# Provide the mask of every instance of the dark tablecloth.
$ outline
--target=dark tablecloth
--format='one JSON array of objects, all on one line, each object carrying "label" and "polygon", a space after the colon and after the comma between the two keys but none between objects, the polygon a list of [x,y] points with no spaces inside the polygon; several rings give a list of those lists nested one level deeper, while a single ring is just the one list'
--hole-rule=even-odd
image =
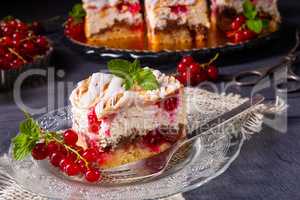
[{"label": "dark tablecloth", "polygon": [[[266,199],[270,200],[277,199],[282,199],[295,200],[300,199],[300,137],[298,129],[300,126],[300,109],[298,105],[300,98],[300,93],[289,94],[289,104],[288,131],[286,134],[278,133],[273,130],[266,127],[261,133],[254,136],[243,147],[240,155],[225,173],[202,187],[186,193],[183,195],[188,199],[218,200],[229,199],[247,199],[251,200]],[[61,34],[57,33],[53,33],[49,35],[54,41],[56,48],[53,64],[57,70],[61,69],[65,71],[65,77],[57,79],[56,86],[58,82],[65,82],[74,83],[86,77],[93,72],[96,72],[105,67],[104,62],[100,59],[96,62],[84,57],[73,51],[64,44],[61,39]],[[251,51],[243,52],[224,58],[219,62],[220,69],[222,74],[232,74],[239,71],[269,64],[276,63],[280,57],[287,49],[293,38],[287,37],[283,35],[280,40],[274,42],[271,46],[267,46],[262,49],[256,49]],[[56,0],[48,1],[35,1],[11,1],[2,3],[0,16],[5,16],[11,14],[24,19],[46,19],[58,15],[64,15],[76,1],[60,1]],[[23,114],[16,105],[13,100],[13,94],[9,92],[0,92],[0,153],[6,151],[11,137],[17,132],[18,124],[23,118]],[[54,88],[47,88],[47,84],[42,82],[35,83],[35,86],[23,88],[22,97],[26,104],[38,108],[50,104],[54,102],[54,108],[64,106],[56,100],[47,99],[47,92],[52,96],[58,93],[64,92],[66,98],[62,101],[66,105],[68,102],[67,97],[70,91],[58,91]],[[283,0],[279,1],[284,23],[293,26],[300,25],[300,1],[294,0]],[[176,63],[165,63],[157,67],[167,71],[171,71],[175,69]],[[235,88],[235,92],[238,92],[244,95],[248,94],[250,88]],[[265,91],[265,95],[270,99],[274,99],[274,94],[271,90]]]}]

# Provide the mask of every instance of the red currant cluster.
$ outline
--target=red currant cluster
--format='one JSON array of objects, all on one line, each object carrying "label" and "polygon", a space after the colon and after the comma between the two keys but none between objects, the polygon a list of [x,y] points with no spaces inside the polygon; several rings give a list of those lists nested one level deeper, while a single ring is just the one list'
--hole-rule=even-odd
[{"label": "red currant cluster", "polygon": [[175,77],[184,85],[190,85],[195,86],[204,81],[210,80],[214,81],[217,80],[218,76],[218,71],[217,67],[212,63],[217,59],[218,55],[218,53],[212,60],[207,63],[202,64],[196,63],[192,57],[193,56],[187,56],[183,57],[180,63],[179,63],[177,67],[177,71],[178,75]]},{"label": "red currant cluster", "polygon": [[69,16],[67,21],[65,25],[65,35],[73,39],[81,42],[85,42],[86,41],[86,37],[84,31],[84,20],[82,20],[78,21],[73,18],[75,17]]},{"label": "red currant cluster", "polygon": [[89,148],[85,150],[81,147],[76,145],[78,138],[78,134],[72,130],[66,130],[63,135],[63,139],[58,139],[54,137],[45,142],[36,144],[36,145],[32,150],[32,155],[34,159],[39,160],[43,160],[48,157],[52,165],[59,168],[64,173],[69,176],[84,175],[85,179],[90,182],[98,182],[101,178],[100,172],[98,168],[104,163],[107,157],[107,154],[98,150],[94,148]]},{"label": "red currant cluster", "polygon": [[250,30],[246,27],[246,20],[245,16],[241,15],[239,15],[232,21],[231,26],[231,31],[227,32],[226,35],[230,40],[230,41],[234,43],[238,43],[252,39],[256,37],[257,35],[256,33]]},{"label": "red currant cluster", "polygon": [[0,69],[8,70],[9,69],[20,69],[24,64],[33,62],[35,57],[41,55],[45,55],[49,49],[49,45],[48,41],[46,37],[35,34],[40,31],[40,26],[38,22],[35,22],[30,25],[23,22],[17,19],[10,19],[8,20],[4,20],[0,22]]}]

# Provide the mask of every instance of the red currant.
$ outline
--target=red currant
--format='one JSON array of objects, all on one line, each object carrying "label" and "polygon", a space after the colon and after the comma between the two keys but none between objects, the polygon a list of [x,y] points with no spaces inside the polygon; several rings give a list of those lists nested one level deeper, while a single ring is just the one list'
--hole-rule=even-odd
[{"label": "red currant", "polygon": [[234,38],[234,43],[239,43],[243,41],[244,41],[244,36],[242,31],[239,31],[235,33]]},{"label": "red currant", "polygon": [[59,163],[59,168],[62,169],[60,170],[64,172],[67,165],[71,164],[73,162],[71,160],[67,158],[62,158],[64,159],[61,159]]},{"label": "red currant", "polygon": [[23,43],[23,49],[26,54],[33,56],[36,54],[36,49],[34,44],[30,41],[27,41]]},{"label": "red currant", "polygon": [[184,63],[179,63],[177,67],[177,71],[178,73],[182,73],[186,71],[187,69],[187,65],[183,64]]},{"label": "red currant", "polygon": [[10,64],[10,67],[13,69],[19,69],[23,66],[21,65],[24,65],[24,61],[18,58],[14,59]]},{"label": "red currant", "polygon": [[182,58],[181,63],[187,66],[194,62],[194,60],[192,56],[186,56]]},{"label": "red currant", "polygon": [[6,36],[2,38],[1,39],[1,45],[8,47],[12,47],[13,45],[13,41],[11,37],[7,36]]},{"label": "red currant", "polygon": [[200,67],[198,63],[193,63],[189,65],[188,69],[191,75],[196,74],[198,74],[200,71]]},{"label": "red currant", "polygon": [[164,101],[164,109],[169,112],[175,110],[178,106],[178,98],[176,97],[172,97],[167,99]]},{"label": "red currant", "polygon": [[80,170],[81,173],[85,173],[87,170],[87,168],[85,162],[83,160],[79,160],[75,162],[78,166]]},{"label": "red currant", "polygon": [[95,169],[89,169],[85,172],[84,176],[85,174],[85,179],[89,182],[95,182],[99,181],[101,177],[100,178],[100,174],[99,170]]},{"label": "red currant", "polygon": [[245,40],[249,40],[255,37],[256,34],[250,30],[248,29],[242,31],[243,35],[243,39]]},{"label": "red currant", "polygon": [[77,133],[72,130],[68,129],[70,130],[66,130],[63,135],[64,139],[64,141],[67,145],[74,146],[75,146],[78,140],[78,136]]},{"label": "red currant", "polygon": [[17,27],[16,27],[18,31],[22,32],[27,31],[28,31],[28,25],[26,23],[20,22],[18,24],[17,22]]},{"label": "red currant", "polygon": [[177,78],[181,83],[181,84],[186,85],[188,85],[190,81],[190,76],[188,72],[184,72],[180,74]]},{"label": "red currant", "polygon": [[235,21],[241,23],[239,24],[244,24],[246,21],[246,19],[244,15],[240,15],[236,17],[235,20]]},{"label": "red currant", "polygon": [[18,23],[16,20],[10,20],[8,23],[8,25],[12,28],[16,28]]},{"label": "red currant", "polygon": [[46,38],[47,37],[42,36],[38,36],[36,39],[36,44],[37,44],[39,48],[46,49],[48,48],[48,42]]},{"label": "red currant", "polygon": [[60,161],[64,158],[63,154],[60,152],[55,152],[51,154],[50,157],[50,161],[53,166],[58,167],[59,167],[59,165]]},{"label": "red currant", "polygon": [[7,50],[3,47],[1,45],[0,50],[0,57],[4,56],[7,52]]},{"label": "red currant", "polygon": [[47,148],[45,143],[40,143],[36,144],[34,148],[33,148],[31,153],[33,158],[36,160],[44,160],[48,155],[48,153]]},{"label": "red currant", "polygon": [[208,80],[208,76],[206,71],[202,68],[201,67],[199,73],[194,76],[193,76],[191,81],[193,86],[195,86],[202,82],[206,81]]},{"label": "red currant", "polygon": [[8,52],[4,55],[4,57],[7,63],[8,62],[12,62],[14,58],[14,55],[12,53]]},{"label": "red currant", "polygon": [[60,145],[55,141],[50,141],[47,146],[47,147],[49,154],[51,154],[55,152],[59,151]]},{"label": "red currant", "polygon": [[218,73],[219,75],[217,67],[214,65],[210,65],[209,67],[208,65],[207,71],[209,78],[214,81],[218,79]]},{"label": "red currant", "polygon": [[15,32],[14,28],[9,26],[6,26],[2,28],[2,35],[5,36],[10,36]]},{"label": "red currant", "polygon": [[83,153],[82,156],[89,162],[96,162],[99,154],[98,150],[91,148],[90,149],[86,149]]},{"label": "red currant", "polygon": [[79,174],[80,173],[80,169],[75,163],[71,163],[65,166],[65,171],[68,176],[74,176]]}]

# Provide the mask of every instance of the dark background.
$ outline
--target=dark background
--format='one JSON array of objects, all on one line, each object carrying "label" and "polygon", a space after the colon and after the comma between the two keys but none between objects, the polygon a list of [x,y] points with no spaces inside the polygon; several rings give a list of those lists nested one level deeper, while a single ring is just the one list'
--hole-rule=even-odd
[{"label": "dark background", "polygon": [[[288,123],[289,129],[287,134],[280,134],[268,129],[264,129],[262,133],[255,136],[244,145],[240,155],[237,159],[224,174],[200,188],[184,194],[187,199],[220,200],[228,199],[233,200],[241,199],[252,200],[266,200],[300,200],[300,137],[299,133],[300,123],[300,107],[299,109],[300,93],[289,94],[289,119]],[[222,74],[225,73],[233,74],[243,70],[276,63],[282,54],[287,51],[287,45],[293,41],[293,36],[283,34],[279,40],[274,41],[272,45],[246,52],[239,52],[222,59],[218,65]],[[81,1],[69,0],[11,0],[7,1],[2,1],[0,7],[0,17],[12,15],[25,20],[45,20],[57,16],[65,16],[75,3]],[[72,81],[76,82],[86,77],[93,72],[105,67],[101,59],[96,63],[74,51],[64,44],[62,37],[60,26],[58,26],[58,31],[49,35],[54,40],[55,50],[53,65],[57,68],[63,68],[66,72],[66,76],[62,81]],[[13,100],[11,92],[0,92],[0,154],[7,150],[10,139],[17,131],[18,123],[23,119],[23,115]],[[283,23],[291,27],[300,26],[300,0],[279,0],[279,8],[283,18]],[[23,89],[23,97],[26,104],[35,107],[39,107],[47,105],[47,84],[42,84],[29,88]],[[175,63],[164,63],[155,67],[167,67],[163,69],[171,70],[175,69]],[[236,88],[237,92],[246,95],[248,90],[245,88]],[[266,96],[269,100],[273,98],[273,94],[267,91]],[[53,91],[54,96],[58,91]],[[287,28],[284,32],[289,30],[291,28]],[[230,60],[230,62],[225,62],[225,60]]]}]

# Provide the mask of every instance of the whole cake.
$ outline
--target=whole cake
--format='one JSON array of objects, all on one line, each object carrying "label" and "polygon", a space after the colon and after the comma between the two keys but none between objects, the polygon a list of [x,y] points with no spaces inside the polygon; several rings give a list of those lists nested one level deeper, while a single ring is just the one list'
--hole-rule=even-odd
[{"label": "whole cake", "polygon": [[195,42],[197,46],[204,46],[206,37],[207,31],[210,25],[208,14],[208,10],[206,0],[145,0],[145,11],[147,27],[147,32],[149,43],[153,49],[158,49],[162,45],[168,48],[191,48]]},{"label": "whole cake", "polygon": [[87,43],[95,45],[107,45],[118,48],[120,43],[124,44],[125,43],[131,44],[137,41],[143,41],[144,37],[144,24],[143,17],[141,11],[141,6],[139,0],[83,0],[83,7],[86,13],[85,26],[85,34],[87,38]]},{"label": "whole cake", "polygon": [[[174,77],[166,75],[156,70],[148,68],[139,68],[136,76],[141,76],[142,80],[132,80],[135,84],[128,88],[128,82],[117,73],[110,74],[100,73],[95,73],[87,79],[80,82],[71,94],[70,99],[72,107],[73,121],[73,129],[79,133],[81,146],[97,148],[109,154],[109,160],[102,166],[107,167],[111,167],[148,157],[163,151],[176,141],[185,136],[184,128],[186,123],[185,108],[183,102],[183,86]],[[152,77],[150,82],[146,82]]]}]

